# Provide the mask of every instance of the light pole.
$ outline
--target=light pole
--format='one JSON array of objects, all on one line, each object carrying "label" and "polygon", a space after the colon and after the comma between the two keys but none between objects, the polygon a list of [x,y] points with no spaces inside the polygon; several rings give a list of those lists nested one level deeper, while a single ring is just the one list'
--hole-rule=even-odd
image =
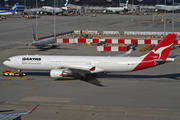
[{"label": "light pole", "polygon": [[[79,0],[75,0],[76,4],[77,5],[77,2],[81,1]],[[77,6],[76,7],[76,16],[77,14]]]},{"label": "light pole", "polygon": [[173,10],[172,11],[172,33],[174,33],[174,0],[168,0],[168,2],[171,2],[172,1]]},{"label": "light pole", "polygon": [[133,12],[134,10],[134,0],[132,0],[132,23],[134,20]]},{"label": "light pole", "polygon": [[[138,0],[138,2],[142,2],[144,0]],[[141,11],[141,8],[139,6],[139,11]]]},{"label": "light pole", "polygon": [[4,0],[5,4],[6,8],[7,6],[7,1],[9,0]]},{"label": "light pole", "polygon": [[166,27],[166,0],[164,1],[165,5],[164,16],[164,38],[165,36],[166,29],[165,31]]},{"label": "light pole", "polygon": [[54,38],[56,38],[56,13],[55,8],[56,10],[56,0],[54,0]]},{"label": "light pole", "polygon": [[173,2],[172,5],[173,3],[173,7],[172,20],[172,33],[174,33],[174,0],[171,2]]},{"label": "light pole", "polygon": [[24,0],[24,10],[26,7],[26,0]]},{"label": "light pole", "polygon": [[41,0],[39,1],[44,2],[46,0]]},{"label": "light pole", "polygon": [[37,15],[37,0],[36,1],[36,39],[38,39],[37,26],[38,26]]}]

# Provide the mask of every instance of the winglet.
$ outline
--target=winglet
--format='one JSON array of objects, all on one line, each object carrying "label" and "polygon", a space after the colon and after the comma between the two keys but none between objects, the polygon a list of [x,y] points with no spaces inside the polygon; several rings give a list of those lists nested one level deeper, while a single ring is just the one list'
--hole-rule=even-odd
[{"label": "winglet", "polygon": [[28,114],[32,113],[40,104],[39,103],[36,107],[31,110]]}]

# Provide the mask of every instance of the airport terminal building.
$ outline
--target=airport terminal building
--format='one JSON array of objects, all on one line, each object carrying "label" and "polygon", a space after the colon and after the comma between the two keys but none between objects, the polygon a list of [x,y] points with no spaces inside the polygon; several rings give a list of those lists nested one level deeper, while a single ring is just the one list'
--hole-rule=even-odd
[{"label": "airport terminal building", "polygon": [[[112,6],[119,6],[119,3],[124,3],[127,1],[125,0],[69,0],[70,5],[71,4],[87,6],[105,6],[103,7]],[[19,3],[19,7],[25,7],[23,6],[30,7],[35,7],[36,5],[36,0],[1,0],[0,5],[1,10],[2,8],[6,8],[8,9],[14,5],[15,3]],[[164,4],[164,0],[129,0],[129,4],[132,4],[133,1],[135,5],[149,5]],[[54,0],[37,0],[38,7],[45,6],[54,6]],[[57,6],[61,7],[65,2],[65,0],[56,0],[57,2]],[[166,4],[168,5],[172,5],[172,0],[167,0]],[[179,0],[174,0],[176,6],[177,5],[178,5]]]}]

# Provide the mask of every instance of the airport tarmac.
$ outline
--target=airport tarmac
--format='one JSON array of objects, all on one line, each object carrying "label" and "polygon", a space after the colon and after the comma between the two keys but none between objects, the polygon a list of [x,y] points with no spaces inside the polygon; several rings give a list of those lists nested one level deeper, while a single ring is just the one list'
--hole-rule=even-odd
[{"label": "airport tarmac", "polygon": [[[173,62],[147,69],[139,71],[124,73],[99,73],[96,78],[93,78],[89,81],[81,81],[76,77],[70,77],[59,79],[52,79],[49,74],[49,71],[23,71],[28,75],[24,77],[6,77],[2,76],[2,72],[8,69],[10,69],[3,65],[3,61],[12,56],[24,54],[58,55],[96,55],[94,56],[122,54],[124,52],[97,52],[94,46],[86,46],[83,44],[63,44],[57,49],[52,49],[38,50],[33,46],[29,46],[13,44],[11,42],[23,41],[30,42],[32,41],[32,27],[35,27],[35,19],[26,19],[19,16],[14,16],[0,22],[0,51],[1,55],[0,62],[0,112],[11,110],[13,112],[28,111],[35,107],[37,104],[41,104],[34,112],[28,115],[22,115],[22,120],[49,120],[47,119],[56,120],[62,119],[65,120],[79,120],[83,119],[92,120],[112,120],[116,119],[125,120],[166,120],[180,120],[180,57]],[[83,16],[57,16],[57,23],[56,32],[59,33],[65,32],[73,30],[85,29],[102,31],[103,30],[116,30],[120,31],[129,30],[163,31],[163,23],[156,21],[154,24],[152,21],[146,22],[129,22],[131,18],[131,15],[124,15],[110,14],[104,15],[99,14],[97,17]],[[42,16],[38,21],[38,37],[48,36],[53,34],[53,16]],[[140,44],[129,56],[140,56],[148,53],[138,51],[144,46]],[[179,48],[170,51],[170,55],[179,55]],[[153,16],[133,16],[143,19],[149,19]],[[167,30],[171,32],[171,26],[167,22]],[[175,26],[175,31],[179,31],[179,27]],[[178,18],[178,14],[176,14],[174,18]],[[178,19],[176,19],[176,24],[178,24]]]}]

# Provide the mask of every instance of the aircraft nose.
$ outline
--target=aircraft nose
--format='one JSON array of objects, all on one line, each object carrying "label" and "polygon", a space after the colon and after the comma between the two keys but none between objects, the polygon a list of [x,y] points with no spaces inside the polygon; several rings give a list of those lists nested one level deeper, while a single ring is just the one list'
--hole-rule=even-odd
[{"label": "aircraft nose", "polygon": [[7,61],[4,61],[3,64],[7,66]]}]

